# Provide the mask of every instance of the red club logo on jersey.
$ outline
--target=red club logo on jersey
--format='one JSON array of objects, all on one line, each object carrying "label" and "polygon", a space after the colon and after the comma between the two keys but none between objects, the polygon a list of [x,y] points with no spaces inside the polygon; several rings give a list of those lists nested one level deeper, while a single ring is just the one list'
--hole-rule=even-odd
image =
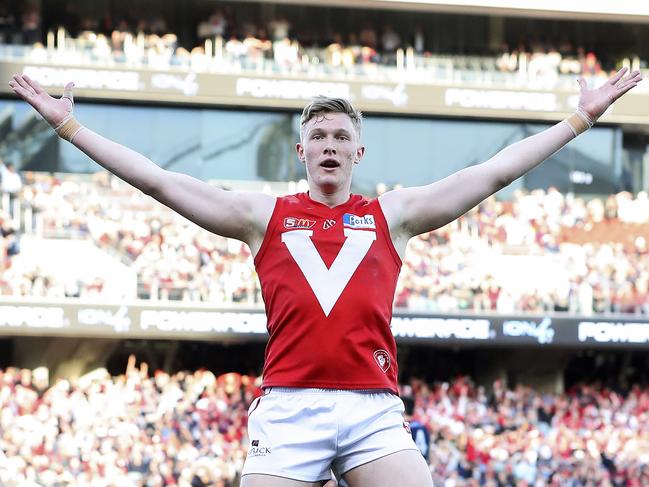
[{"label": "red club logo on jersey", "polygon": [[316,223],[316,221],[303,218],[288,217],[284,219],[284,227],[288,229],[308,229],[313,227]]},{"label": "red club logo on jersey", "polygon": [[387,372],[390,366],[390,356],[385,350],[379,349],[374,352],[374,358],[377,364],[384,371],[382,372]]},{"label": "red club logo on jersey", "polygon": [[336,222],[336,220],[328,219],[324,221],[323,225],[323,229],[326,230],[327,230],[333,226]]}]

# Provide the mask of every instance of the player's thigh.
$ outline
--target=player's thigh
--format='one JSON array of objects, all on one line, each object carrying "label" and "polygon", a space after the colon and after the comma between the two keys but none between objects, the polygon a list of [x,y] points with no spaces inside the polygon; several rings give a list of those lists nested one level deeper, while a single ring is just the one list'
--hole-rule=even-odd
[{"label": "player's thigh", "polygon": [[413,450],[402,450],[353,468],[342,476],[350,487],[433,487],[431,472],[425,460],[419,451]]},{"label": "player's thigh", "polygon": [[[277,476],[261,474],[248,474],[243,476],[239,487],[322,487],[326,483],[321,481],[313,482],[305,482]],[[336,484],[332,482],[325,486],[327,487],[332,487]]]}]

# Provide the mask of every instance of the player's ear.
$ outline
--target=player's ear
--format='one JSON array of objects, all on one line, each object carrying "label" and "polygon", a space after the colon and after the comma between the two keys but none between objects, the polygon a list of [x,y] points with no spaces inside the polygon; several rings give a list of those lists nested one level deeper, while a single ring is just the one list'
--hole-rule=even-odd
[{"label": "player's ear", "polygon": [[354,162],[355,164],[359,164],[365,153],[365,147],[363,146],[359,146],[356,151]]},{"label": "player's ear", "polygon": [[304,163],[306,162],[304,151],[304,148],[301,143],[297,143],[295,147],[299,160]]}]

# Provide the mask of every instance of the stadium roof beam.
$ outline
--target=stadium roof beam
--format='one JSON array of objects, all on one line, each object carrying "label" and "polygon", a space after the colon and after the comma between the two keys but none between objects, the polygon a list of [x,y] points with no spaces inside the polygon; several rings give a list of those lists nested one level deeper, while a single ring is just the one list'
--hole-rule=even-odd
[{"label": "stadium roof beam", "polygon": [[[424,0],[311,0],[308,4],[321,6],[375,9],[391,9],[421,11],[429,11],[497,16],[505,16],[528,17],[579,20],[589,20],[615,22],[629,22],[640,23],[649,22],[649,2],[644,2],[637,0],[590,0],[586,2],[581,0]],[[304,0],[274,0],[274,3],[296,4],[304,5]]]}]

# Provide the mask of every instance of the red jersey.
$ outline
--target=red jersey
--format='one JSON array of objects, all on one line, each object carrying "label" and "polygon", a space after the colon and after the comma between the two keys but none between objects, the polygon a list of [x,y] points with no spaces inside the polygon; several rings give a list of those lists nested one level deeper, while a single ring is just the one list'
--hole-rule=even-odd
[{"label": "red jersey", "polygon": [[386,221],[377,199],[370,200],[352,194],[347,202],[332,208],[311,199],[306,192],[278,198],[255,262],[265,304],[270,338],[267,346],[263,376],[263,387],[275,386],[350,389],[388,389],[397,394],[396,344],[390,328],[393,300],[401,262],[392,242]]}]

